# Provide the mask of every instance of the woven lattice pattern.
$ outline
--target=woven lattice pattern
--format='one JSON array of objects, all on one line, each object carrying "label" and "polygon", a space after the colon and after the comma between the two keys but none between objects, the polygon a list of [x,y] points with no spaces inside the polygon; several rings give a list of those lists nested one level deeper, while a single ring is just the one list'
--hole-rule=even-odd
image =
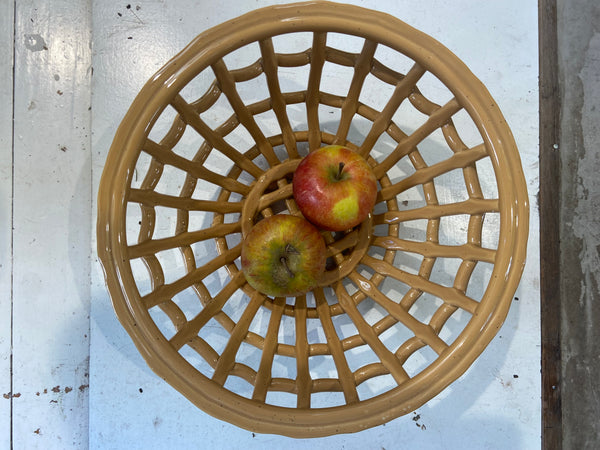
[{"label": "woven lattice pattern", "polygon": [[[129,203],[141,207],[138,241],[128,247],[130,259],[141,258],[149,270],[148,279],[153,280],[151,291],[140,299],[149,310],[158,307],[171,318],[174,333],[163,333],[177,351],[188,345],[209,365],[205,374],[222,386],[231,375],[243,378],[251,387],[252,399],[263,401],[270,390],[297,394],[297,401],[289,406],[310,407],[313,392],[342,391],[346,404],[360,401],[357,386],[374,377],[390,374],[398,385],[411,378],[403,364],[426,346],[439,356],[450,345],[439,336],[442,328],[456,311],[471,316],[480,304],[465,294],[474,269],[480,262],[493,263],[496,249],[481,247],[483,214],[498,212],[498,199],[483,197],[475,162],[488,156],[483,143],[470,148],[463,143],[451,118],[461,109],[454,97],[443,106],[427,99],[416,85],[425,72],[416,62],[406,75],[393,71],[375,58],[376,43],[366,40],[360,53],[352,54],[326,45],[327,33],[315,33],[313,47],[296,54],[275,53],[271,38],[260,42],[261,58],[245,68],[230,70],[222,59],[210,66],[215,78],[206,93],[190,103],[178,94],[171,104],[177,114],[167,134],[158,142],[148,138],[142,148],[152,162],[138,171],[145,176],[139,188],[132,188]],[[239,271],[240,239],[243,226],[283,208],[293,214],[299,214],[291,196],[289,168],[255,187],[251,185],[284,160],[300,158],[299,144],[307,142],[311,150],[329,142],[350,145],[367,158],[384,132],[396,145],[385,157],[370,160],[381,185],[379,205],[371,223],[337,238],[332,233],[325,234],[335,269],[330,270],[333,276],[353,252],[361,254],[349,266],[345,277],[332,277],[331,289],[318,289],[311,295],[291,300],[266,298],[249,288]],[[319,90],[320,75],[325,62],[355,68],[348,95],[343,97]],[[440,205],[434,179],[455,169],[461,169],[468,198],[461,202]],[[365,78],[369,73],[395,89],[381,112],[359,101]],[[465,242],[458,245],[440,244],[441,217],[469,215]],[[282,93],[279,87],[278,68],[310,66],[309,84],[304,91]],[[417,145],[437,130],[441,130],[451,151],[446,159],[428,166]],[[408,135],[392,120],[400,104],[406,100],[426,117],[421,126]],[[255,79],[264,74],[271,96],[246,106],[236,84]],[[454,281],[447,286],[429,280],[437,260],[445,258],[461,259]],[[214,318],[229,335],[224,349],[215,349],[198,333]],[[186,173],[180,192],[164,193],[157,190],[167,165]],[[319,106],[341,109],[341,117],[336,135],[326,134],[320,128]],[[191,128],[203,141],[192,158],[185,158],[174,150],[183,134]],[[176,249],[183,256],[185,274],[167,284],[164,272],[171,272],[174,258],[161,264],[158,254]],[[233,113],[212,129],[201,116],[220,100],[229,103]],[[272,368],[275,354],[296,359],[296,378],[272,377]],[[298,103],[306,104],[308,128],[301,131],[293,131],[285,108]],[[347,140],[349,128],[358,114],[373,123],[360,146]],[[157,206],[171,209],[175,233],[157,238]],[[254,116],[269,111],[271,105],[283,132],[273,137],[260,127]],[[173,298],[192,287],[203,310],[191,316]],[[244,152],[225,140],[237,127],[245,128],[256,144]],[[348,351],[367,344],[376,361],[351,369]],[[331,357],[330,378],[312,378],[309,357]],[[262,352],[257,370],[244,362],[239,348],[245,341]],[[423,221],[425,232],[423,240],[405,239],[401,224],[411,221]],[[394,262],[400,252],[420,258],[417,274],[394,266]],[[416,186],[426,205],[416,208],[398,207],[404,201],[401,194]],[[387,174],[403,157],[415,172],[392,183]],[[216,239],[214,259],[203,264],[203,255],[192,246],[207,239]],[[372,325],[364,318],[358,306],[366,299],[384,316]],[[233,319],[222,310],[228,301],[236,297],[236,291],[245,291],[249,302],[237,301],[231,312],[243,309],[241,317]],[[430,316],[420,320],[410,313],[424,293],[431,294],[424,307]],[[341,339],[331,318],[346,315],[338,322],[356,327],[356,332]],[[207,286],[220,268],[225,268],[231,278],[217,288]],[[199,212],[203,221],[210,218],[210,226],[190,230],[190,214]],[[384,342],[381,335],[396,327],[395,335],[410,335],[402,342]],[[218,193],[210,201],[195,197],[199,178],[215,187],[200,186],[204,194]],[[244,200],[256,188],[251,212],[241,221]],[[315,325],[323,330],[325,341],[309,343],[307,332],[315,332]],[[257,314],[266,325],[259,332],[248,330]],[[281,333],[293,335],[290,345],[279,341]],[[212,155],[220,161],[211,169],[205,161]],[[295,319],[282,330],[282,314]],[[394,280],[381,289],[386,276]],[[403,294],[392,295],[392,285]]]},{"label": "woven lattice pattern", "polygon": [[[393,416],[408,412],[434,395],[427,390],[432,376],[445,378],[442,388],[463,372],[474,357],[458,363],[455,375],[446,362],[456,349],[471,345],[477,355],[490,339],[481,339],[490,320],[503,311],[492,291],[499,288],[493,274],[503,242],[501,228],[511,221],[503,216],[491,145],[453,90],[416,60],[368,37],[319,30],[263,37],[215,57],[188,79],[155,114],[140,139],[126,179],[121,221],[126,242],[121,242],[123,273],[134,281],[127,299],[143,328],[173,354],[183,378],[210,381],[217,398],[221,389],[232,402],[246,398],[272,418],[286,409],[281,421],[333,406],[332,415],[407,389],[407,397],[395,405]],[[329,247],[326,283],[312,292],[296,298],[269,298],[251,289],[240,270],[241,241],[256,221],[276,213],[300,214],[292,198],[291,177],[301,157],[324,144],[345,144],[368,159],[380,184],[374,215],[355,229],[344,233],[322,232]],[[283,432],[294,435],[312,433],[289,430]],[[390,420],[383,413],[376,421]]]}]

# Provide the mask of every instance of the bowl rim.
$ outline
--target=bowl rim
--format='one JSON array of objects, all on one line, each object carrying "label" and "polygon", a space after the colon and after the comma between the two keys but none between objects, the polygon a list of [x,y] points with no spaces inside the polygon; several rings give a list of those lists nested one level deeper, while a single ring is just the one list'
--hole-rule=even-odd
[{"label": "bowl rim", "polygon": [[[97,247],[115,313],[149,366],[159,375],[202,410],[216,417],[252,431],[299,437],[313,437],[357,431],[381,424],[416,409],[437,395],[467,370],[496,334],[505,319],[524,267],[528,232],[529,210],[525,180],[514,138],[499,108],[485,87],[459,58],[435,39],[388,14],[352,5],[324,2],[307,2],[263,7],[218,25],[200,34],[156,73],[141,89],[118,128],[107,157],[98,192]],[[379,396],[354,404],[318,409],[283,408],[244,398],[216,384],[196,371],[164,338],[143,307],[128,263],[124,217],[127,204],[127,190],[133,174],[132,166],[140,152],[144,138],[165,107],[195,75],[228,53],[247,44],[274,36],[293,32],[334,32],[354,35],[380,43],[408,56],[442,81],[472,118],[479,130],[492,163],[497,182],[501,221],[497,256],[492,275],[483,298],[494,296],[494,301],[483,302],[456,341],[428,367],[405,383]]]}]

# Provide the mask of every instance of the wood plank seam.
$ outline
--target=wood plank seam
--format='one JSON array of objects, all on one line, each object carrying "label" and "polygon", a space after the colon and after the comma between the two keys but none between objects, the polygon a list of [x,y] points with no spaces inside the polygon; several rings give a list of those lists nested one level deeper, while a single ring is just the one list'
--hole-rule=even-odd
[{"label": "wood plank seam", "polygon": [[12,46],[12,94],[11,98],[12,102],[11,107],[12,113],[11,136],[11,189],[10,196],[11,200],[10,227],[10,261],[11,259],[10,274],[10,350],[9,361],[10,391],[9,408],[10,420],[9,424],[10,430],[10,448],[13,449],[13,395],[14,391],[13,380],[13,345],[14,337],[13,326],[14,322],[13,303],[14,272],[12,263],[14,256],[14,199],[15,184],[14,167],[15,129],[14,121],[15,115],[15,96],[16,48],[16,33],[17,9],[16,0],[13,0],[13,11],[12,34],[13,39]]},{"label": "wood plank seam", "polygon": [[560,178],[560,154],[558,150],[559,136],[560,98],[558,76],[558,68],[557,9],[556,0],[539,0],[539,50],[540,140],[539,156],[540,188],[539,194],[540,230],[541,331],[542,413],[542,448],[555,449],[562,449],[561,371],[561,357],[560,276],[559,263],[560,259],[559,210]]}]

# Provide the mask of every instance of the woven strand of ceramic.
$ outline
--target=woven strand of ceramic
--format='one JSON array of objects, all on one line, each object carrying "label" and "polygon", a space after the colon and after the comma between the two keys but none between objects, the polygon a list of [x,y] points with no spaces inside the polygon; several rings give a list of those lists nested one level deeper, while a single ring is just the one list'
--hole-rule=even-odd
[{"label": "woven strand of ceramic", "polygon": [[[490,341],[504,321],[524,264],[528,214],[525,184],[514,140],[498,108],[483,86],[453,54],[429,37],[387,15],[351,6],[321,2],[264,8],[203,33],[170,62],[144,87],[119,128],[106,163],[99,194],[99,249],[115,311],[151,368],[199,407],[217,417],[254,431],[305,437],[357,431],[408,413],[433,398],[464,372]],[[296,298],[270,298],[250,288],[240,270],[240,243],[256,221],[274,214],[300,214],[292,197],[291,178],[301,157],[324,144],[344,144],[368,159],[380,185],[374,214],[355,229],[342,233],[322,232],[328,246],[328,267],[323,286]]]}]

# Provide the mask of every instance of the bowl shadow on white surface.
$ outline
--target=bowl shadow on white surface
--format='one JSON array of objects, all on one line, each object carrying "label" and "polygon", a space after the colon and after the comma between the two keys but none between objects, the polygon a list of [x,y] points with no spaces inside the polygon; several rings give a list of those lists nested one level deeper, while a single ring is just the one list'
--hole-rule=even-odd
[{"label": "bowl shadow on white surface", "polygon": [[[431,402],[433,406],[422,406],[433,413],[444,415],[451,410],[453,418],[460,417],[495,380],[477,360],[464,378],[468,377],[468,388],[464,390],[462,381],[458,382],[460,386],[451,385]],[[93,328],[103,334],[107,343],[128,360],[133,362],[137,368],[147,373],[153,373],[141,357],[125,331],[117,321],[105,291],[99,290],[92,297],[94,306],[92,310]],[[505,359],[516,329],[505,326],[502,330],[502,346],[494,341],[493,367],[501,367]],[[474,298],[480,298],[487,284],[488,273],[482,271],[474,274],[469,284],[469,294]],[[311,366],[311,372],[317,377],[335,377],[337,373],[328,358],[322,358]],[[416,273],[423,258],[404,252],[398,252],[395,263]],[[435,268],[436,282],[452,286],[456,267],[451,264]],[[360,388],[365,399],[385,393],[390,386],[377,386],[377,383],[363,383]],[[296,372],[295,360],[291,358],[280,358],[278,361],[280,374],[293,379]],[[338,404],[345,404],[339,393],[326,394],[315,396],[315,407],[330,406],[332,401]],[[423,231],[416,223],[401,227],[400,236],[422,241]],[[409,197],[399,201],[400,207],[409,208],[422,206],[425,200],[413,191]],[[450,336],[457,337],[465,324],[464,320],[453,321],[451,316],[445,327]],[[227,281],[225,277],[213,277],[205,283],[210,292],[219,292]],[[365,137],[365,131],[352,126],[348,138],[350,142],[361,143]],[[325,342],[322,331],[316,327],[308,330],[309,343]],[[367,299],[360,304],[364,314],[374,314],[378,306],[371,299]],[[384,288],[399,295],[406,292],[406,288],[395,282]],[[453,238],[443,226],[439,233],[440,242],[452,243]],[[338,121],[324,122],[322,129],[335,132]],[[281,342],[293,344],[294,335],[284,332],[281,338]],[[433,361],[425,359],[414,367],[415,374]],[[518,317],[518,306],[514,304],[508,318]],[[208,227],[213,217],[207,213],[202,226]],[[385,345],[396,346],[403,342],[392,339]],[[423,318],[430,317],[433,312],[423,308]],[[452,184],[444,194],[450,202]],[[461,229],[460,223],[448,228],[449,231]],[[357,354],[356,359],[357,368],[361,366],[361,355]],[[368,353],[363,353],[364,364],[370,362]],[[341,330],[345,325],[342,321],[336,325],[336,331]],[[382,249],[373,249],[373,255],[382,253]],[[247,298],[245,295],[239,303],[242,307]],[[288,396],[282,395],[281,402],[289,400]],[[439,152],[443,153],[448,151],[440,145]],[[392,182],[397,181],[403,176],[401,172]],[[436,145],[430,145],[429,150],[435,152]],[[249,384],[246,390],[242,395],[248,396]],[[299,143],[305,149],[301,152],[306,152],[306,144]],[[172,324],[166,323],[166,328],[172,328]],[[276,394],[273,402],[279,403]],[[408,134],[414,130],[405,130]],[[110,358],[110,351],[105,355]],[[379,147],[377,150],[386,153]],[[224,330],[218,329],[217,334]]]}]

